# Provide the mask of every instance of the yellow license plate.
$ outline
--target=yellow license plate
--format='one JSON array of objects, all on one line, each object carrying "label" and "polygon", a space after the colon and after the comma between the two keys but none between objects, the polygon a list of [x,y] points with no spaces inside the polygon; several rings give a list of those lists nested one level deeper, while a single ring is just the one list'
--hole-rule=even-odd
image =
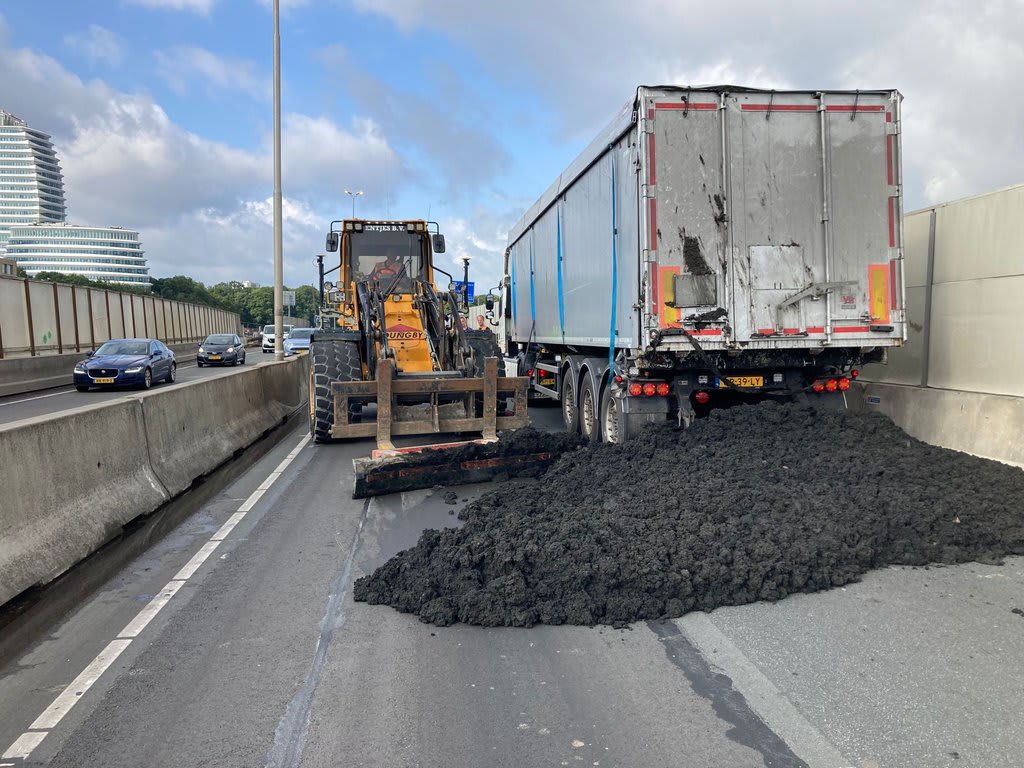
[{"label": "yellow license plate", "polygon": [[555,382],[555,378],[544,378],[539,381],[542,386],[554,386]]},{"label": "yellow license plate", "polygon": [[212,360],[221,360],[221,356],[219,355],[211,355],[209,359]]},{"label": "yellow license plate", "polygon": [[[727,381],[736,386],[745,387],[764,387],[764,376],[730,376],[725,378]],[[725,388],[729,385],[724,381],[718,378],[717,382],[718,388]]]},{"label": "yellow license plate", "polygon": [[93,380],[95,384],[113,384],[115,380],[114,378],[97,378]]}]

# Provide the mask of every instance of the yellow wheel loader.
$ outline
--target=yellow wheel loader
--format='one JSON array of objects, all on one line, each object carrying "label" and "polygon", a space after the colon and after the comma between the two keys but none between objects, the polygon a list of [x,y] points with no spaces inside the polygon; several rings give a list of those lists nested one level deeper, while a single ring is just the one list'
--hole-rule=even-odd
[{"label": "yellow wheel loader", "polygon": [[[322,304],[310,351],[309,406],[310,433],[316,442],[365,437],[377,438],[376,464],[357,464],[357,488],[371,470],[387,464],[396,473],[401,462],[392,436],[452,433],[481,433],[483,441],[495,441],[498,429],[512,429],[527,425],[527,378],[504,377],[504,359],[493,332],[467,330],[451,275],[434,264],[434,253],[444,253],[445,243],[435,223],[421,220],[375,221],[350,219],[332,222],[326,241],[326,251],[339,254],[338,264],[325,272],[322,258],[320,272]],[[444,288],[437,287],[435,273],[445,276]],[[324,280],[336,272],[336,280]]]}]

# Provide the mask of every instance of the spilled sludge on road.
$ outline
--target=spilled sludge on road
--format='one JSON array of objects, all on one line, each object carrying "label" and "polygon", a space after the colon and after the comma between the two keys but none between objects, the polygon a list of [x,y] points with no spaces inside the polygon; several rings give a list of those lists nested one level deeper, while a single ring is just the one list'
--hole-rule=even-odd
[{"label": "spilled sludge on road", "polygon": [[714,412],[685,431],[658,424],[624,445],[571,446],[549,470],[534,479],[518,481],[513,494],[504,489],[484,495],[461,510],[462,527],[424,532],[416,546],[400,553],[354,585],[356,600],[391,606],[437,625],[531,626],[537,624],[617,625],[762,600],[777,600],[795,592],[814,592],[850,583],[870,569],[891,565],[951,564],[972,561],[995,563],[1007,555],[1024,554],[1024,524],[1019,500],[1024,497],[1024,470],[930,445],[911,438],[884,417],[767,403]]}]

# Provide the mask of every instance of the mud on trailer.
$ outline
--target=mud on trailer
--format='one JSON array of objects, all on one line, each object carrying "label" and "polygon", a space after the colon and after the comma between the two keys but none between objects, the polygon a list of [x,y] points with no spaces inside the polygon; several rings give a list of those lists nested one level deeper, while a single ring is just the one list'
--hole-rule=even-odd
[{"label": "mud on trailer", "polygon": [[608,128],[564,171],[510,232],[506,258],[506,353],[518,361],[520,375],[530,375],[532,393],[560,400],[566,427],[594,440],[622,441],[648,421],[690,418],[717,405],[768,397],[821,400],[843,397],[860,364],[884,360],[886,350],[905,341],[901,211],[900,94],[896,91],[769,91],[730,86],[689,88],[641,86]]}]

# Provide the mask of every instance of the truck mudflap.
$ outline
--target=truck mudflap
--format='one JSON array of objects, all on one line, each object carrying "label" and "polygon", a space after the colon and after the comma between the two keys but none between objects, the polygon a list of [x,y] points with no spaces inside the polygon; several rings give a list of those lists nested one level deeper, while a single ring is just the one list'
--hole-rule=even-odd
[{"label": "truck mudflap", "polygon": [[[334,407],[333,438],[376,437],[378,450],[394,450],[393,436],[471,432],[481,432],[484,440],[496,440],[498,429],[514,429],[526,426],[529,422],[527,411],[527,377],[497,377],[497,358],[485,358],[483,377],[458,377],[447,375],[409,377],[395,376],[395,365],[391,359],[378,361],[375,381],[332,381]],[[371,420],[353,420],[354,405],[376,404],[376,418]],[[498,402],[510,398],[514,401],[512,415],[498,415]]]}]

